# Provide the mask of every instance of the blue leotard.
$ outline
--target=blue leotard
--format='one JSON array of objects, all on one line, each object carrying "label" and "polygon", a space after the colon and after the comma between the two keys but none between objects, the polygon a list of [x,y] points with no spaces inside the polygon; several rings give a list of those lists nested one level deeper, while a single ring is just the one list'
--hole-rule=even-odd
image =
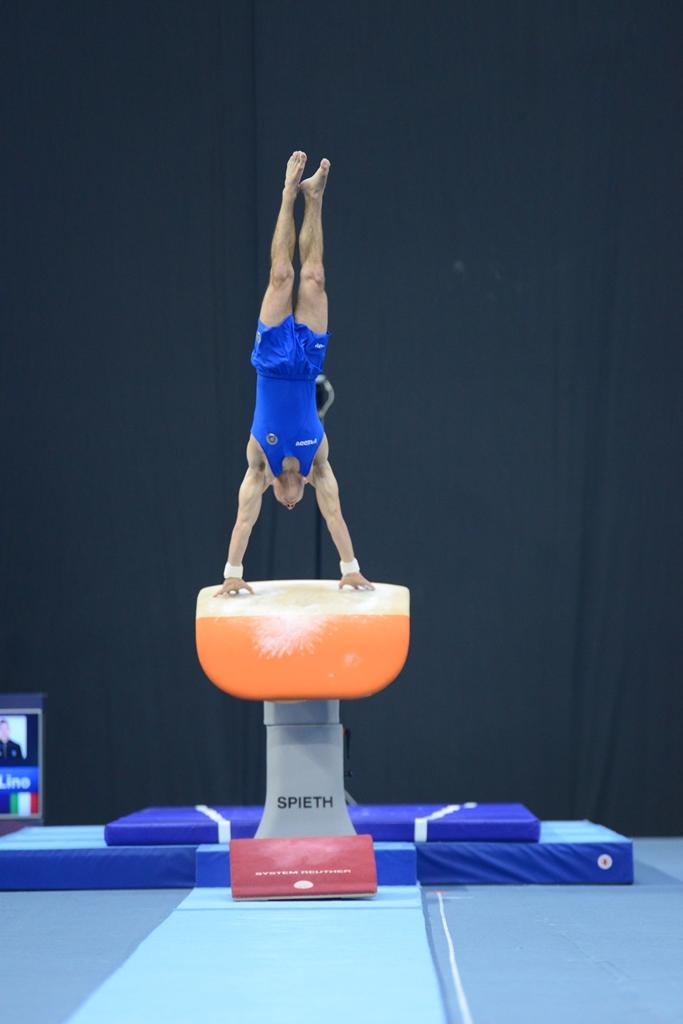
[{"label": "blue leotard", "polygon": [[277,326],[267,326],[259,320],[250,361],[257,371],[256,402],[251,432],[264,450],[273,474],[278,477],[282,471],[282,461],[287,455],[299,459],[301,475],[308,476],[316,453],[323,437],[324,430],[317,413],[315,391],[315,379],[322,372],[330,333],[316,334],[305,324],[296,322],[291,314]]}]

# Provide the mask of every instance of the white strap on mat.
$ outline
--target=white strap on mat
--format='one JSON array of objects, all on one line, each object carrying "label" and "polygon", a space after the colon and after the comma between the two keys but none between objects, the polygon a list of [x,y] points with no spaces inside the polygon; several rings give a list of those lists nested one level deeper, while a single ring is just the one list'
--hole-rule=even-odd
[{"label": "white strap on mat", "polygon": [[216,810],[205,805],[195,805],[195,810],[206,815],[210,819],[217,823],[218,829],[218,843],[229,843],[231,838],[231,825],[230,820],[226,819]]},{"label": "white strap on mat", "polygon": [[463,805],[457,804],[445,806],[427,816],[416,818],[414,822],[414,842],[426,842],[428,834],[428,822],[441,818],[461,809],[461,807],[469,808],[473,808],[478,805],[472,802],[468,802]]}]

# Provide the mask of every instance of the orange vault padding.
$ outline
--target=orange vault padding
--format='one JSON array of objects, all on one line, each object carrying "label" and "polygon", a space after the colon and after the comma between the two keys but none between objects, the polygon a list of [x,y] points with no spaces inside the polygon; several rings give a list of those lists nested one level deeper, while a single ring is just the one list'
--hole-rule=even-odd
[{"label": "orange vault padding", "polygon": [[405,587],[380,583],[371,591],[340,590],[336,580],[288,580],[253,582],[254,594],[214,596],[221,585],[206,586],[198,594],[196,618],[196,647],[202,668],[216,686],[237,697],[254,700],[315,700],[347,699],[369,696],[391,683],[404,666],[409,644],[409,591]]}]

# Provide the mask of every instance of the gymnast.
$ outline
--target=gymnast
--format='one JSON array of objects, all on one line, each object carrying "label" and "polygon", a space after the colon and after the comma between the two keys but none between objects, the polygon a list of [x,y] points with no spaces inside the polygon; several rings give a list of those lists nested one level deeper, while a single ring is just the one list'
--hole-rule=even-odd
[{"label": "gymnast", "polygon": [[[287,163],[282,201],[272,240],[270,278],[261,306],[251,361],[257,373],[256,404],[246,454],[248,467],[239,490],[237,518],[231,535],[223,587],[213,595],[237,595],[241,590],[254,591],[243,578],[242,560],[254,525],[259,515],[264,491],[272,485],[276,501],[291,511],[302,498],[307,482],[315,488],[317,502],[340,556],[341,579],[339,585],[361,590],[374,589],[360,572],[348,528],[341,512],[338,485],[328,459],[329,445],[316,409],[315,380],[322,370],[328,342],[328,305],[323,264],[322,202],[331,162],[324,158],[315,174],[301,181],[307,155],[295,150]],[[296,237],[293,206],[299,193],[304,195],[305,211],[299,236],[300,276],[296,307],[292,316],[293,264]]]}]

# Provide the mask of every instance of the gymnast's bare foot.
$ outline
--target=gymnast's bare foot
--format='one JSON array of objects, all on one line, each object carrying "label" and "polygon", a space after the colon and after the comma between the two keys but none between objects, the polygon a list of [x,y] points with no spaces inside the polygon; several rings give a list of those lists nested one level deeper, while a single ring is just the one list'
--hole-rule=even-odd
[{"label": "gymnast's bare foot", "polygon": [[294,151],[288,161],[286,169],[284,190],[296,195],[298,191],[301,178],[305,165],[308,156],[302,151]]},{"label": "gymnast's bare foot", "polygon": [[321,161],[319,169],[310,177],[301,182],[300,188],[306,199],[312,198],[321,199],[325,188],[330,167],[330,161],[324,157]]}]

